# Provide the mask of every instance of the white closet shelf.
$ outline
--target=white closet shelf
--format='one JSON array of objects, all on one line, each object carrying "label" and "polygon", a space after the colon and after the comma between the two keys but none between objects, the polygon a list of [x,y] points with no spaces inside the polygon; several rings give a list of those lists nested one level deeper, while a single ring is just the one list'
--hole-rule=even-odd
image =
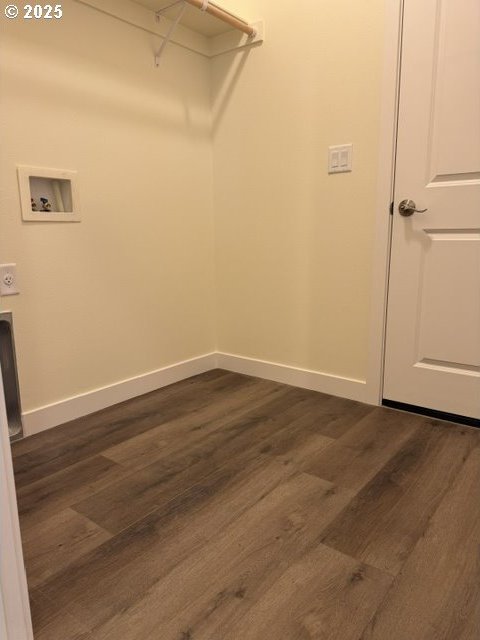
[{"label": "white closet shelf", "polygon": [[155,63],[158,67],[160,57],[169,42],[209,58],[262,43],[264,38],[264,24],[262,20],[249,22],[210,0],[77,0],[75,1],[159,37],[162,39],[160,47],[155,53]]},{"label": "white closet shelf", "polygon": [[[233,30],[243,35],[242,47],[254,42],[259,33],[259,29],[210,0],[163,0],[161,4],[155,11],[157,21],[168,19],[172,21],[170,27],[159,49],[155,55],[155,63],[158,67],[163,52],[178,25],[182,24],[194,30],[211,39],[218,37]],[[140,0],[141,5],[145,3],[150,7],[153,0]],[[221,31],[217,30],[221,25]]]},{"label": "white closet shelf", "polygon": [[247,34],[251,37],[255,36],[255,27],[242,18],[225,9],[215,2],[199,0],[133,0],[137,3],[153,11],[157,14],[174,21],[178,14],[182,4],[186,4],[185,10],[181,19],[181,24],[190,29],[207,37],[213,37],[235,29]]}]

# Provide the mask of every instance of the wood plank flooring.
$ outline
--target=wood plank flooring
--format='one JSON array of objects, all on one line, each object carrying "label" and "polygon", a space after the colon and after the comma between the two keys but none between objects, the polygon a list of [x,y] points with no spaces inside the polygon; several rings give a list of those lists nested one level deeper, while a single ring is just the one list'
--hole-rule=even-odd
[{"label": "wood plank flooring", "polygon": [[480,430],[359,403],[236,374],[215,370],[12,444],[22,533],[36,640],[476,640],[480,634]]}]

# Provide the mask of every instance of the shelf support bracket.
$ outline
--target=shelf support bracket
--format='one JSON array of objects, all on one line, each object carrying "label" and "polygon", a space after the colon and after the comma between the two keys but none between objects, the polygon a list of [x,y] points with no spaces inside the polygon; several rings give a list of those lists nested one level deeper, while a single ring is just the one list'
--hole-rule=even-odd
[{"label": "shelf support bracket", "polygon": [[[155,55],[155,66],[158,67],[160,63],[160,59],[162,54],[171,38],[185,11],[187,4],[186,0],[180,0],[180,2],[173,4],[181,4],[180,10],[176,17],[170,26],[169,30],[164,38],[162,43]],[[162,15],[163,10],[155,12],[155,17],[157,22],[159,22]]]}]

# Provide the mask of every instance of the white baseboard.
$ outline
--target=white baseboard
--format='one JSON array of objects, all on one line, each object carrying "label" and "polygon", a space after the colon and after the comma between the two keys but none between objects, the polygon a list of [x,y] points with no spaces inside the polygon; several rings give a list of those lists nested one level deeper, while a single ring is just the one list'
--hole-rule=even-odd
[{"label": "white baseboard", "polygon": [[100,410],[132,398],[155,390],[179,381],[210,370],[216,368],[216,353],[211,353],[128,379],[48,405],[23,413],[24,434],[28,436]]},{"label": "white baseboard", "polygon": [[175,364],[72,397],[23,413],[24,436],[28,436],[100,410],[124,401],[205,372],[218,367],[230,371],[253,376],[363,402],[369,402],[366,382],[329,374],[221,352],[214,352]]},{"label": "white baseboard", "polygon": [[231,371],[262,378],[298,387],[359,401],[368,403],[368,398],[366,381],[348,378],[325,373],[241,356],[233,354],[218,352],[217,357],[217,367]]}]

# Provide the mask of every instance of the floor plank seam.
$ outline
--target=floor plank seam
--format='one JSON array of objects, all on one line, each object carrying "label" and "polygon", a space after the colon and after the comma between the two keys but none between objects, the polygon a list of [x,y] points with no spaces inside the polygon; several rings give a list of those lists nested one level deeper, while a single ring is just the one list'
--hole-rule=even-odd
[{"label": "floor plank seam", "polygon": [[[200,487],[205,480],[229,466],[230,462],[225,462],[225,464],[215,468],[202,477],[196,482],[194,482],[186,488],[170,498],[161,505],[157,505],[150,511],[121,529],[113,532],[107,529],[105,530],[113,537],[111,538],[118,536],[139,525],[157,512],[163,509],[177,500],[181,500],[182,496],[185,496],[190,491],[196,487]],[[86,517],[83,513],[75,509],[75,503],[69,507],[77,513]],[[103,526],[96,522],[92,520],[97,526]],[[268,457],[262,456],[266,459]]]},{"label": "floor plank seam", "polygon": [[[70,608],[68,604],[63,607],[68,614],[83,628],[85,624],[84,621]],[[41,587],[35,587],[32,591],[40,593],[50,604],[55,605],[55,601],[51,598],[43,591]],[[86,632],[90,633],[89,632],[86,628]]]}]

